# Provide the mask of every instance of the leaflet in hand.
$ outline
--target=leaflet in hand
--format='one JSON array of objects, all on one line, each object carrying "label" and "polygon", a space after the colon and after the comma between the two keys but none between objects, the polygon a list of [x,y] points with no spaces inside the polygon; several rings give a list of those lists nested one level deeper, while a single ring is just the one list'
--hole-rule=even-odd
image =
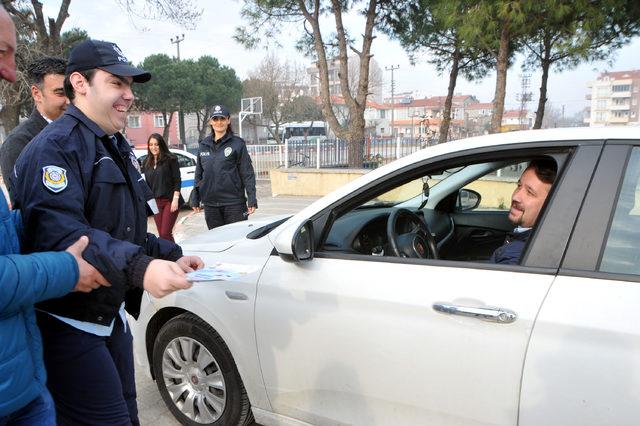
[{"label": "leaflet in hand", "polygon": [[192,282],[209,281],[234,280],[245,274],[255,271],[257,268],[246,265],[242,265],[222,263],[219,263],[212,267],[206,267],[187,274],[187,280]]}]

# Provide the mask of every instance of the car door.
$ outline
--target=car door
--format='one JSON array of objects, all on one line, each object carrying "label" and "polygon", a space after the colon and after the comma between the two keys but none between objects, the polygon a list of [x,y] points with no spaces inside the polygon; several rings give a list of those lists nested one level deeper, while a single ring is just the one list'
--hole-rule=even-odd
[{"label": "car door", "polygon": [[[554,278],[572,225],[597,158],[599,147],[578,148],[553,193],[521,266],[511,266],[342,254],[320,251],[312,261],[291,263],[274,254],[268,260],[259,282],[256,303],[256,333],[263,378],[272,408],[276,413],[312,424],[401,425],[517,425],[520,383],[527,345],[537,314]],[[549,250],[549,244],[562,249]],[[548,223],[550,218],[561,223]]]},{"label": "car door", "polygon": [[195,171],[195,160],[192,158],[184,154],[178,152],[172,151],[174,155],[176,155],[180,169],[181,179],[181,193],[185,201],[188,202],[192,190],[194,185]]},{"label": "car door", "polygon": [[572,235],[562,266],[541,310],[532,335],[523,373],[520,422],[522,426],[553,424],[606,425],[638,425],[638,396],[640,392],[640,330],[640,260],[640,142],[612,141],[607,143]]}]

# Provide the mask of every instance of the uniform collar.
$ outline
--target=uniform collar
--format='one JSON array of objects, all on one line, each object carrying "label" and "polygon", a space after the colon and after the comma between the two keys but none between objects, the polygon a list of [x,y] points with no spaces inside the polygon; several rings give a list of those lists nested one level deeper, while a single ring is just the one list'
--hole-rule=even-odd
[{"label": "uniform collar", "polygon": [[107,135],[97,124],[90,119],[79,109],[75,105],[69,104],[65,112],[65,115],[69,115],[81,122],[93,132],[98,138],[102,138]]}]

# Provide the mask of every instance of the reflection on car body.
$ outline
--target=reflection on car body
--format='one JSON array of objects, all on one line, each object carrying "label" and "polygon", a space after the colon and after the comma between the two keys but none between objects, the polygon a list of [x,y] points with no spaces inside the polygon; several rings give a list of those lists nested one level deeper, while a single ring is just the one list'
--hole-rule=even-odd
[{"label": "reflection on car body", "polygon": [[[253,416],[259,424],[450,425],[538,425],[543,424],[636,425],[640,379],[633,372],[640,371],[640,333],[635,325],[640,321],[640,253],[639,218],[640,139],[636,130],[620,128],[547,130],[490,135],[433,146],[370,172],[321,199],[290,218],[244,222],[216,229],[184,242],[184,252],[201,256],[208,265],[229,263],[251,265],[256,271],[232,281],[200,283],[189,290],[161,299],[146,298],[134,328],[137,360],[154,374],[164,401],[180,422],[240,424]],[[494,265],[487,260],[513,227],[507,216],[512,192],[522,171],[532,159],[553,160],[559,172],[518,265]]]}]

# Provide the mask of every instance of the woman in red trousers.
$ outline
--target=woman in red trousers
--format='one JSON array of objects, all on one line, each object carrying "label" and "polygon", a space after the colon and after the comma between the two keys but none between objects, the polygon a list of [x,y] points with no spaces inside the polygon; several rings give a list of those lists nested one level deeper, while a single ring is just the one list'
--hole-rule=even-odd
[{"label": "woman in red trousers", "polygon": [[146,181],[151,189],[158,205],[159,213],[154,216],[155,221],[158,231],[160,237],[173,242],[174,240],[172,232],[178,215],[180,205],[182,204],[180,192],[181,186],[181,177],[177,157],[170,152],[164,138],[160,135],[156,133],[150,135],[147,143],[148,153],[143,165],[143,171]]}]

